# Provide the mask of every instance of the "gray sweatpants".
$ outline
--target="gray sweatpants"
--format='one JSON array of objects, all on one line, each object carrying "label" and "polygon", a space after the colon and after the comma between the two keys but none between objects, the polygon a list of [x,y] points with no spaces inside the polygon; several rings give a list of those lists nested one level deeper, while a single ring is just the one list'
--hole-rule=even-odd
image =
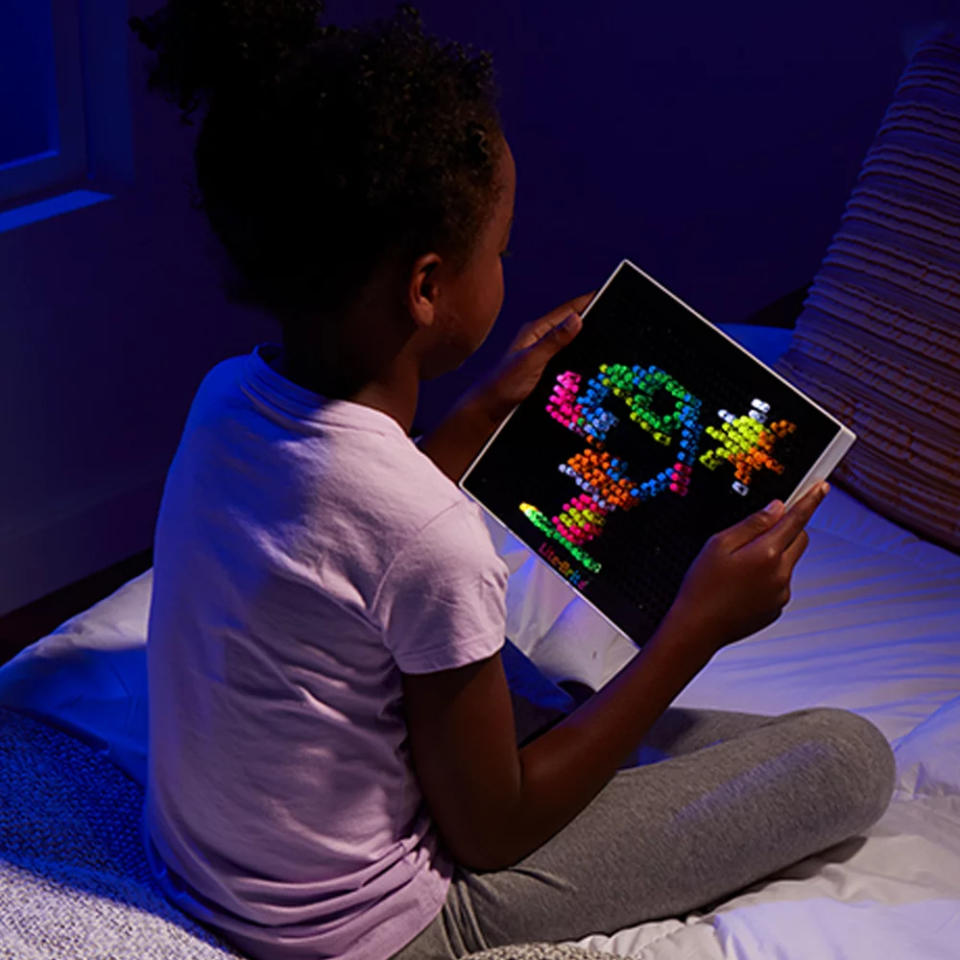
[{"label": "gray sweatpants", "polygon": [[[442,912],[423,932],[394,956],[393,960],[451,960],[482,949],[515,943],[575,940],[592,933],[610,932],[648,920],[681,915],[724,898],[776,871],[865,830],[880,818],[891,798],[895,776],[893,753],[883,735],[868,721],[848,711],[819,707],[775,717],[730,712],[670,708],[649,732],[635,758],[638,765],[620,770],[598,796],[566,827],[515,866],[485,873],[457,866]],[[536,710],[518,709],[525,723],[536,723]]]}]

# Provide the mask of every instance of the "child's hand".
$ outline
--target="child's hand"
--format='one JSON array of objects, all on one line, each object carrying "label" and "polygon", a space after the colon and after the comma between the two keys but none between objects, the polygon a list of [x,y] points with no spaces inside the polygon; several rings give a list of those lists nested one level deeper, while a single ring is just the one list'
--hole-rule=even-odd
[{"label": "child's hand", "polygon": [[571,821],[592,800],[641,741],[656,720],[720,647],[775,620],[788,599],[791,572],[808,541],[803,528],[823,497],[827,485],[822,483],[787,512],[779,501],[772,512],[756,514],[711,538],[691,567],[673,606],[654,636],[632,660],[597,693],[566,718],[518,751],[509,692],[500,655],[448,671],[403,676],[405,709],[414,765],[425,797],[448,848],[461,863],[476,870],[504,869],[526,856]]},{"label": "child's hand", "polygon": [[691,640],[708,658],[721,647],[753,633],[775,621],[790,598],[790,583],[794,567],[807,546],[809,538],[804,528],[829,488],[825,482],[816,486],[785,513],[781,501],[773,501],[768,508],[711,537],[687,572],[677,596],[665,619],[680,623]]},{"label": "child's hand", "polygon": [[580,314],[595,294],[589,293],[566,302],[542,317],[523,326],[510,346],[504,359],[492,375],[477,389],[475,401],[483,405],[491,420],[498,424],[521,402],[530,394],[539,381],[549,360],[575,337],[582,325]]},{"label": "child's hand", "polygon": [[[548,335],[556,332],[558,327],[572,314],[579,314],[588,305],[595,295],[597,291],[592,292],[569,300],[538,319],[525,324],[517,334],[507,352],[507,358],[518,352],[526,350],[540,342]],[[557,352],[556,348],[550,352],[549,357]]]},{"label": "child's hand", "polygon": [[420,449],[455,483],[493,433],[517,405],[528,396],[540,379],[547,362],[578,333],[582,322],[578,312],[586,307],[594,294],[588,294],[569,301],[537,320],[523,327],[512,344],[505,359],[489,377],[466,393],[456,407],[420,444]]}]

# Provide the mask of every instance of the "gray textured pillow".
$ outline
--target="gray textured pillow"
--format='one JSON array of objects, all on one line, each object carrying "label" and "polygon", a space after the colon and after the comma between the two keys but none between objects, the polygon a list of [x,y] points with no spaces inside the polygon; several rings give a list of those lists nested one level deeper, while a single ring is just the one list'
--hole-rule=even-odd
[{"label": "gray textured pillow", "polygon": [[571,944],[528,943],[495,948],[469,955],[469,960],[625,960],[615,954],[591,950]]},{"label": "gray textured pillow", "polygon": [[223,960],[242,957],[168,903],[153,883],[140,838],[141,788],[87,745],[40,722],[5,709],[0,712],[0,956],[37,960],[90,960],[107,957],[135,960]]},{"label": "gray textured pillow", "polygon": [[922,44],[907,67],[865,161],[841,223],[812,286],[788,351],[774,367],[858,433],[859,439],[834,476],[879,513],[955,550],[960,544],[960,38],[949,32]]}]

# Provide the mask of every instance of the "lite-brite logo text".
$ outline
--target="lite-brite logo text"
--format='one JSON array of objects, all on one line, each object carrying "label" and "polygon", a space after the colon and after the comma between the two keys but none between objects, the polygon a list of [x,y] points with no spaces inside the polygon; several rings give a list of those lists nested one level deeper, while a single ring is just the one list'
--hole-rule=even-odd
[{"label": "lite-brite logo text", "polygon": [[[732,491],[741,496],[748,494],[753,476],[762,469],[782,473],[785,467],[772,456],[776,441],[796,431],[796,425],[786,420],[769,421],[770,405],[759,399],[752,400],[751,409],[739,417],[721,408],[718,425],[701,426],[702,401],[658,366],[645,367],[603,363],[581,392],[582,377],[571,370],[558,375],[545,411],[559,424],[585,438],[587,447],[558,466],[582,491],[579,495],[564,503],[561,511],[551,518],[529,503],[520,504],[520,510],[549,540],[564,548],[586,570],[597,574],[602,567],[583,547],[603,534],[608,516],[617,509],[630,510],[638,503],[666,493],[682,497],[688,495],[696,463],[714,471],[722,467],[733,467]],[[628,475],[628,462],[604,449],[609,432],[621,422],[618,416],[604,406],[611,394],[625,405],[630,421],[648,434],[652,442],[675,450],[673,465],[640,483]],[[550,558],[552,565],[570,581],[581,587],[585,585],[581,571]],[[716,442],[701,454],[704,437]]]}]

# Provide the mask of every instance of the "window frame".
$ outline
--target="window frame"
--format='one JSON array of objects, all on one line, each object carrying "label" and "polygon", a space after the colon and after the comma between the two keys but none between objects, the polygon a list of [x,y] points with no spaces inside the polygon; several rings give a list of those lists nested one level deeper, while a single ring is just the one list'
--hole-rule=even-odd
[{"label": "window frame", "polygon": [[47,108],[48,134],[50,149],[0,165],[0,211],[8,211],[74,191],[104,188],[113,193],[118,186],[133,181],[133,168],[126,38],[127,22],[127,0],[45,0],[50,4],[52,29],[49,67],[54,76]]}]

